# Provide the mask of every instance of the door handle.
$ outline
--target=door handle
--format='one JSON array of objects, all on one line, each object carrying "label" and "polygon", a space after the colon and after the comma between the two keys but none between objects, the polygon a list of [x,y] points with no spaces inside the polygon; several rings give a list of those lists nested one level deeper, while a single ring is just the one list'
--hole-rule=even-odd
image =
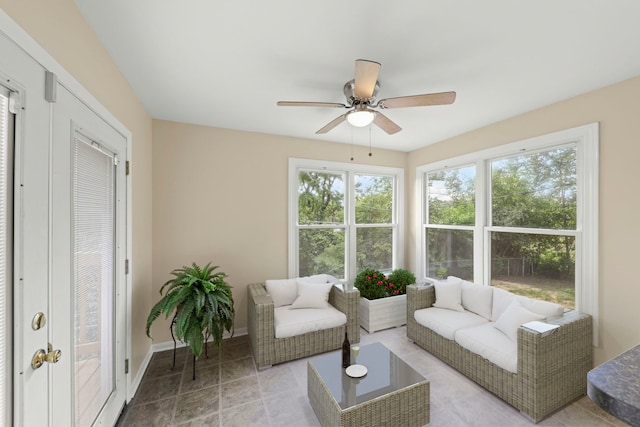
[{"label": "door handle", "polygon": [[60,360],[61,356],[61,350],[53,350],[53,347],[51,343],[48,343],[48,351],[43,350],[45,349],[40,349],[36,351],[32,359],[31,366],[35,370],[41,367],[45,362],[50,363],[56,363]]}]

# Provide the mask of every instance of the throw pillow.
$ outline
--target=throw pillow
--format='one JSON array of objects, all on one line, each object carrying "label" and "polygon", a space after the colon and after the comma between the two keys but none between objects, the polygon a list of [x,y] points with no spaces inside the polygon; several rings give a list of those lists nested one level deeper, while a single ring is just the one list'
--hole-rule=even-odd
[{"label": "throw pillow", "polygon": [[464,309],[461,304],[461,298],[462,280],[460,279],[455,280],[450,278],[445,281],[440,281],[438,280],[434,281],[436,300],[433,306],[439,308],[448,309],[462,312]]},{"label": "throw pillow", "polygon": [[494,327],[503,333],[515,343],[517,340],[517,331],[520,326],[525,323],[536,320],[543,320],[545,317],[536,313],[534,313],[521,306],[518,301],[514,300],[510,304],[494,324]]},{"label": "throw pillow", "polygon": [[297,283],[298,296],[297,297],[289,309],[314,308],[318,308],[320,309],[329,307],[328,299],[333,283],[312,283],[298,278]]},{"label": "throw pillow", "polygon": [[265,280],[265,285],[267,292],[272,298],[274,302],[274,307],[278,307],[286,305],[291,305],[295,300],[297,296],[297,283],[295,278],[292,279]]},{"label": "throw pillow", "polygon": [[468,281],[462,281],[462,304],[463,308],[481,316],[489,320],[491,319],[493,298],[493,291],[492,287],[473,283]]}]

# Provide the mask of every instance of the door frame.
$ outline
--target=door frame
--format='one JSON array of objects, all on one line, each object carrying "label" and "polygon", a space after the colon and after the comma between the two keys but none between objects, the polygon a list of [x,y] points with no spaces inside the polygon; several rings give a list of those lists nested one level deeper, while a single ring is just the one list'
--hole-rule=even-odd
[{"label": "door frame", "polygon": [[[132,133],[104,106],[68,72],[42,47],[8,15],[0,8],[0,31],[43,67],[57,76],[58,82],[68,90],[98,116],[112,127],[126,139],[126,160],[132,159]],[[126,357],[131,362],[132,353],[131,332],[132,328],[131,321],[132,278],[134,269],[134,263],[132,251],[132,175],[128,175],[126,181],[126,231],[125,254],[129,267],[125,285],[126,303],[125,311],[126,321],[125,337]],[[126,375],[125,394],[128,403],[133,397],[131,369]],[[21,404],[19,396],[14,396],[13,406]],[[20,337],[14,337],[14,341],[19,342]]]}]

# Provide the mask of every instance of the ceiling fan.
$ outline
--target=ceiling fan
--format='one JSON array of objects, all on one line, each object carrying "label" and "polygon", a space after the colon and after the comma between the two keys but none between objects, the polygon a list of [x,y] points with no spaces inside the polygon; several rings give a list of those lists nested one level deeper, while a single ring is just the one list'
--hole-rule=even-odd
[{"label": "ceiling fan", "polygon": [[390,135],[398,132],[403,129],[376,109],[385,109],[452,104],[456,97],[456,91],[389,98],[376,100],[376,96],[380,86],[377,80],[381,64],[374,61],[359,59],[355,61],[355,78],[349,81],[344,86],[343,91],[348,103],[277,101],[278,106],[330,107],[335,108],[346,108],[351,110],[336,118],[317,131],[316,134],[325,134],[346,120],[353,126],[362,127],[373,123]]}]

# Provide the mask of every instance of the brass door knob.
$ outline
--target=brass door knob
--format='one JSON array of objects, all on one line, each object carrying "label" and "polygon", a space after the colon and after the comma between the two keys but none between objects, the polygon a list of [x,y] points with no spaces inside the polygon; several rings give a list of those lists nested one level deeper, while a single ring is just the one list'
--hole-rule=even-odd
[{"label": "brass door knob", "polygon": [[40,349],[36,351],[32,358],[31,366],[35,370],[41,367],[45,362],[50,363],[56,363],[60,360],[61,356],[61,350],[54,350],[51,344],[49,342],[47,353],[44,349]]}]

